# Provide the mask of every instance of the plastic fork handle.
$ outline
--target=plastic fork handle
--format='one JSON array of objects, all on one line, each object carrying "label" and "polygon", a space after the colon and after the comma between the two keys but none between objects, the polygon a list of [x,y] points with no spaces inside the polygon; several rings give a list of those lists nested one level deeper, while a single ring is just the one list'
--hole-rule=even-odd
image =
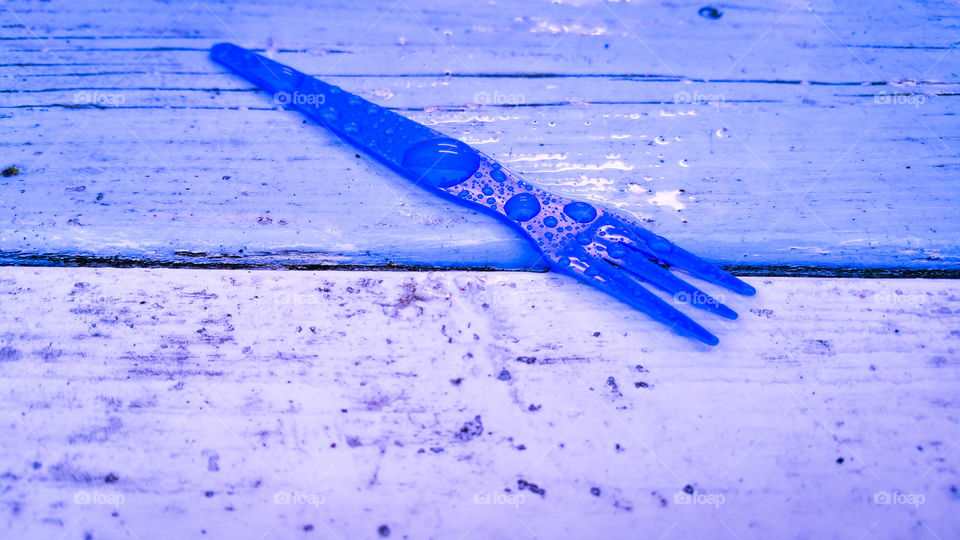
[{"label": "plastic fork handle", "polygon": [[412,144],[444,136],[438,132],[325,82],[246,49],[230,43],[218,43],[211,48],[211,58],[271,94],[275,103],[298,111],[389,166],[405,174],[402,164],[404,150]]},{"label": "plastic fork handle", "polygon": [[419,185],[459,203],[499,217],[541,246],[553,242],[556,230],[573,229],[574,225],[588,223],[597,217],[597,210],[590,205],[558,197],[531,185],[490,158],[464,143],[343,90],[251,51],[229,43],[220,43],[212,47],[210,57],[273,95],[275,103],[296,109],[399,172]]}]

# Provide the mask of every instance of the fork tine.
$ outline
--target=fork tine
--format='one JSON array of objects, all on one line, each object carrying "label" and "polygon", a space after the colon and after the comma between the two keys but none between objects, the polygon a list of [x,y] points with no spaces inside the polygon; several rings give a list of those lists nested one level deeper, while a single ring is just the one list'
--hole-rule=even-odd
[{"label": "fork tine", "polygon": [[[691,337],[713,347],[719,343],[719,339],[703,327],[648,290],[635,278],[631,274],[610,265],[610,270],[603,270],[596,278],[592,278],[591,284],[603,290],[614,297],[647,314],[654,319],[669,326],[680,334]],[[582,279],[591,279],[578,276]]]},{"label": "fork tine", "polygon": [[[731,320],[738,319],[737,313],[708,294],[678,277],[671,272],[648,260],[645,255],[631,248],[624,247],[622,252],[623,256],[611,262],[622,268],[637,277],[672,295],[676,298],[682,295],[689,297],[691,305]],[[608,250],[611,256],[615,256]]]},{"label": "fork tine", "polygon": [[743,281],[685,250],[662,237],[644,229],[637,227],[632,231],[640,237],[640,241],[636,247],[645,253],[672,266],[685,271],[703,280],[726,288],[743,295],[751,296],[756,293],[756,289]]}]

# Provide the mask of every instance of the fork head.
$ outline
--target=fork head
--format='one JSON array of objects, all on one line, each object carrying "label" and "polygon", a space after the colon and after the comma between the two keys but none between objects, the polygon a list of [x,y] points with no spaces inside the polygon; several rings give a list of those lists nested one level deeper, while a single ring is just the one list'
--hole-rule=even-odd
[{"label": "fork head", "polygon": [[714,297],[685,281],[670,269],[676,269],[743,295],[755,294],[755,289],[741,280],[684,250],[666,239],[647,230],[638,224],[606,209],[583,202],[565,200],[534,189],[530,195],[540,202],[540,213],[526,224],[526,232],[537,245],[553,269],[569,274],[599,289],[644,312],[678,332],[710,345],[717,345],[718,338],[663,299],[645,287],[649,285],[672,296],[673,303],[688,304],[728,319],[737,319],[737,314]]},{"label": "fork head", "polygon": [[703,280],[745,295],[755,294],[755,289],[741,280],[682,249],[666,239],[611,211],[581,202],[566,202],[561,209],[562,216],[554,216],[557,221],[556,232],[530,230],[545,257],[554,269],[567,273],[598,288],[670,326],[676,331],[710,345],[717,345],[718,338],[644,286],[649,285],[671,295],[674,303],[685,303],[728,319],[737,319],[736,313],[709,294],[688,283],[669,269],[678,269]]}]

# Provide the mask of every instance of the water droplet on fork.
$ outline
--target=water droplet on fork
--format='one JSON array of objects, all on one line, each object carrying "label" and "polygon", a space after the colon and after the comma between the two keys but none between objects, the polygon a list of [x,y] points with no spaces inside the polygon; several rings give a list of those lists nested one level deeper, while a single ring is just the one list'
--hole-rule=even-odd
[{"label": "water droplet on fork", "polygon": [[420,180],[434,187],[446,188],[460,184],[476,172],[480,163],[478,153],[462,142],[448,138],[438,138],[421,142],[409,148],[404,154],[402,164]]},{"label": "water droplet on fork", "polygon": [[512,196],[504,205],[504,211],[510,219],[520,222],[524,222],[529,220],[536,216],[541,210],[541,205],[534,195],[526,193],[523,193]]},{"label": "water droplet on fork", "polygon": [[570,203],[563,207],[563,212],[570,218],[579,223],[591,223],[597,216],[597,210],[590,204],[578,201]]},{"label": "water droplet on fork", "polygon": [[608,252],[611,257],[619,259],[624,257],[627,253],[626,248],[622,245],[617,243],[610,246]]}]

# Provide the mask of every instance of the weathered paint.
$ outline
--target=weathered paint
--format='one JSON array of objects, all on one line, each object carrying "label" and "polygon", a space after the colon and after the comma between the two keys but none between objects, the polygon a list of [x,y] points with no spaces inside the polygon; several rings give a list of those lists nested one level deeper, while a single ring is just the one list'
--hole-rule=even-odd
[{"label": "weathered paint", "polygon": [[307,531],[331,538],[375,537],[383,525],[397,538],[622,537],[627,530],[664,538],[714,538],[729,530],[737,538],[855,538],[958,537],[958,402],[960,326],[960,288],[955,280],[896,280],[749,278],[759,291],[754,300],[727,299],[745,314],[735,323],[716,318],[722,345],[712,349],[677,336],[596,291],[551,274],[489,273],[308,272],[3,268],[0,276],[0,536],[12,538],[157,537],[288,538]]},{"label": "weathered paint", "polygon": [[[716,7],[721,17],[700,14],[702,3],[469,3],[454,9],[444,3],[344,3],[317,8],[302,2],[213,4],[185,2],[107,6],[83,1],[55,6],[10,2],[2,49],[3,159],[21,169],[18,176],[0,178],[0,263],[114,256],[160,264],[187,264],[199,257],[225,258],[237,264],[399,264],[456,267],[528,268],[538,262],[531,248],[500,224],[420,191],[293,112],[276,111],[273,100],[208,60],[207,47],[225,39],[249,46],[474,144],[549,189],[620,209],[692,251],[725,265],[960,269],[960,221],[951,217],[958,204],[956,29],[952,2],[896,3],[742,3]],[[657,205],[658,193],[678,193],[677,204]]]}]

